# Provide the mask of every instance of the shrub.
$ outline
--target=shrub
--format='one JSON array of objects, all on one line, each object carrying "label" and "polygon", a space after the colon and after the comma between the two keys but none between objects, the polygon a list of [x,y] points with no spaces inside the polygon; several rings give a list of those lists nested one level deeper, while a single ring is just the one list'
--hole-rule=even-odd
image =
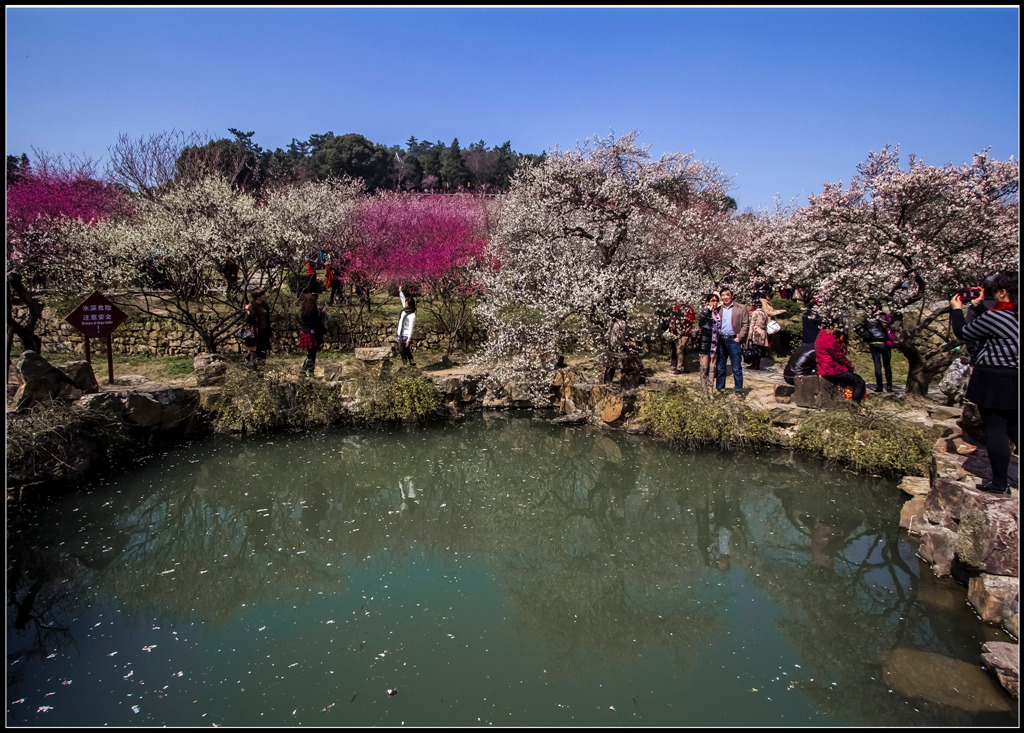
[{"label": "shrub", "polygon": [[723,395],[711,394],[682,385],[663,392],[646,392],[642,397],[638,417],[658,436],[688,447],[706,446],[724,449],[773,443],[770,413],[745,402],[736,402]]},{"label": "shrub", "polygon": [[853,406],[844,406],[814,414],[799,426],[793,440],[793,447],[820,454],[831,463],[849,466],[859,471],[880,472],[896,475],[925,475],[934,437],[921,428],[911,427],[901,422],[892,414],[868,407],[862,413]]},{"label": "shrub", "polygon": [[409,422],[422,420],[439,413],[443,401],[435,384],[413,368],[403,368],[394,373],[387,373],[377,378],[363,377],[359,379],[359,391],[365,400],[360,416],[368,422],[391,422],[402,421]]},{"label": "shrub", "polygon": [[100,411],[84,411],[61,401],[38,402],[23,411],[7,413],[7,451],[8,485],[16,485],[59,480],[77,475],[95,457],[111,466],[117,465],[134,454],[137,443],[130,439],[119,417]]},{"label": "shrub", "polygon": [[245,366],[230,364],[225,375],[222,393],[222,403],[217,411],[215,422],[218,430],[235,430],[243,432],[265,432],[275,428],[292,427],[307,429],[326,426],[341,421],[346,415],[345,401],[338,387],[317,380],[293,377],[277,371],[254,370]]}]

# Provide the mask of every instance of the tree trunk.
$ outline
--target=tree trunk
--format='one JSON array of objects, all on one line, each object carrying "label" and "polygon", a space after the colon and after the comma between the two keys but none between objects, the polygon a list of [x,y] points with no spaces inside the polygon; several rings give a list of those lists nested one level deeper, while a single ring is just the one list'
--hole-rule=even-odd
[{"label": "tree trunk", "polygon": [[916,349],[901,347],[901,352],[906,356],[908,363],[908,373],[906,383],[906,390],[908,394],[912,394],[920,396],[926,396],[928,389],[930,380],[927,376],[924,368],[925,364],[920,354]]},{"label": "tree trunk", "polygon": [[902,354],[907,358],[908,366],[908,372],[906,388],[908,394],[926,396],[930,385],[933,380],[947,369],[953,358],[951,344],[946,344],[929,352],[923,353],[913,345],[901,344],[899,348]]},{"label": "tree trunk", "polygon": [[[13,335],[17,335],[26,350],[41,351],[42,340],[35,332],[36,325],[43,313],[43,304],[36,299],[23,284],[21,273],[12,272],[7,275],[7,291],[8,307],[7,322],[9,328],[7,358],[7,371],[8,377],[12,361],[11,353],[13,345]],[[18,322],[14,315],[13,305],[16,298],[28,308],[28,314],[24,323]]]}]

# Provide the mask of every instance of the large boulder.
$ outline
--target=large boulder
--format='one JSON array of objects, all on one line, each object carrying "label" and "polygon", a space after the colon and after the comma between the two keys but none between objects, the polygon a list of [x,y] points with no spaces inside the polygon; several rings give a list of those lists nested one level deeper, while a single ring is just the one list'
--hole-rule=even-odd
[{"label": "large boulder", "polygon": [[823,378],[816,375],[797,375],[794,380],[794,389],[790,399],[792,403],[802,407],[821,409],[826,409],[844,404],[845,396],[842,388]]},{"label": "large boulder", "polygon": [[13,398],[14,410],[21,410],[39,402],[54,400],[74,400],[82,396],[82,390],[78,389],[66,374],[52,365],[38,353],[32,350],[25,350],[16,365],[23,380]]},{"label": "large boulder", "polygon": [[1008,631],[1016,636],[1018,632],[1019,600],[1019,579],[1015,577],[1001,576],[983,573],[970,579],[968,586],[968,600],[983,621],[1005,625]]},{"label": "large boulder", "polygon": [[965,503],[965,509],[960,517],[954,548],[957,556],[968,565],[994,575],[1015,576],[1019,574],[1019,502],[1017,496],[984,494],[970,490],[980,495],[975,502]]},{"label": "large boulder", "polygon": [[907,697],[920,698],[968,711],[1009,711],[1014,708],[1006,695],[992,679],[977,664],[934,653],[905,648],[897,648],[886,654],[882,660],[882,667],[886,684]]},{"label": "large boulder", "polygon": [[221,354],[203,353],[195,356],[193,362],[193,367],[198,387],[211,386],[223,383],[228,366],[227,362]]},{"label": "large boulder", "polygon": [[982,662],[993,670],[1003,687],[1015,697],[1019,699],[1019,645],[1007,642],[987,642],[983,645]]},{"label": "large boulder", "polygon": [[917,554],[926,561],[932,564],[932,569],[936,576],[940,577],[950,575],[955,554],[954,547],[956,536],[955,532],[947,528],[933,525],[925,525],[919,529],[921,540]]},{"label": "large boulder", "polygon": [[85,394],[91,394],[99,392],[99,385],[94,372],[92,366],[88,361],[81,360],[79,361],[73,361],[63,365],[59,368],[69,379],[75,387]]}]

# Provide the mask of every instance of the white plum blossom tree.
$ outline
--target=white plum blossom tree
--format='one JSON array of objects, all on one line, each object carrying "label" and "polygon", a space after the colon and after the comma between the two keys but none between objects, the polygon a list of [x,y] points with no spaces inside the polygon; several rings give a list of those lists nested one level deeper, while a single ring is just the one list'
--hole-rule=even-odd
[{"label": "white plum blossom tree", "polygon": [[1013,159],[997,162],[984,151],[975,155],[971,165],[930,167],[911,155],[906,168],[900,166],[898,147],[886,146],[858,166],[857,174],[846,189],[839,183],[826,183],[822,193],[809,198],[809,205],[773,226],[764,227],[753,247],[774,253],[762,265],[764,276],[779,283],[796,283],[816,294],[824,314],[841,317],[882,305],[893,315],[899,350],[906,356],[909,366],[907,388],[910,393],[925,395],[930,381],[948,366],[956,340],[948,330],[948,297],[959,287],[979,285],[988,274],[1001,269],[1016,269],[1019,258],[1019,162]]},{"label": "white plum blossom tree", "polygon": [[[270,193],[263,203],[246,191],[235,189],[222,176],[209,176],[175,185],[154,196],[139,199],[134,217],[75,231],[80,257],[66,268],[64,276],[93,287],[120,289],[144,313],[167,317],[193,330],[209,352],[216,352],[235,330],[250,289],[264,282],[276,263],[291,262],[314,244],[338,237],[360,187],[349,181],[320,181]],[[219,271],[229,246],[239,266],[238,288],[229,288]]]},{"label": "white plum blossom tree", "polygon": [[618,137],[592,138],[577,149],[551,152],[541,164],[519,170],[498,208],[500,214],[487,251],[492,265],[484,277],[486,297],[478,313],[489,329],[489,357],[503,360],[542,348],[558,353],[574,345],[592,347],[602,343],[613,314],[628,314],[652,303],[692,291],[712,276],[715,268],[702,266],[705,253],[713,252],[728,216],[721,207],[727,180],[716,167],[680,153],[666,154],[652,161],[646,148],[636,144],[636,131]]}]

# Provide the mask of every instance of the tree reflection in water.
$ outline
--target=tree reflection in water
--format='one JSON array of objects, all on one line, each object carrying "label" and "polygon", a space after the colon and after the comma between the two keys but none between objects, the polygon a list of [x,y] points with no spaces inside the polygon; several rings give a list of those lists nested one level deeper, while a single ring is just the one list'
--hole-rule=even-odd
[{"label": "tree reflection in water", "polygon": [[[564,680],[595,674],[612,676],[650,656],[664,657],[680,680],[701,676],[729,661],[716,658],[751,618],[780,662],[793,657],[801,679],[776,680],[780,689],[799,689],[822,717],[868,725],[923,724],[920,708],[931,705],[942,724],[976,724],[977,716],[952,706],[908,701],[889,692],[879,668],[890,651],[907,647],[971,661],[977,658],[979,641],[919,600],[919,587],[935,581],[925,574],[895,526],[899,500],[893,481],[851,476],[783,452],[756,455],[677,452],[638,437],[586,428],[559,429],[531,416],[486,414],[456,426],[362,434],[338,432],[244,440],[218,440],[165,454],[137,473],[25,512],[9,532],[9,628],[56,629],[87,602],[117,604],[127,620],[160,619],[215,629],[231,625],[243,609],[286,600],[297,609],[323,595],[344,597],[354,573],[370,571],[385,577],[413,558],[426,556],[454,577],[469,559],[485,568],[508,604],[508,625],[519,641]],[[10,661],[49,654],[56,640],[38,632],[35,642],[21,636]]]}]

